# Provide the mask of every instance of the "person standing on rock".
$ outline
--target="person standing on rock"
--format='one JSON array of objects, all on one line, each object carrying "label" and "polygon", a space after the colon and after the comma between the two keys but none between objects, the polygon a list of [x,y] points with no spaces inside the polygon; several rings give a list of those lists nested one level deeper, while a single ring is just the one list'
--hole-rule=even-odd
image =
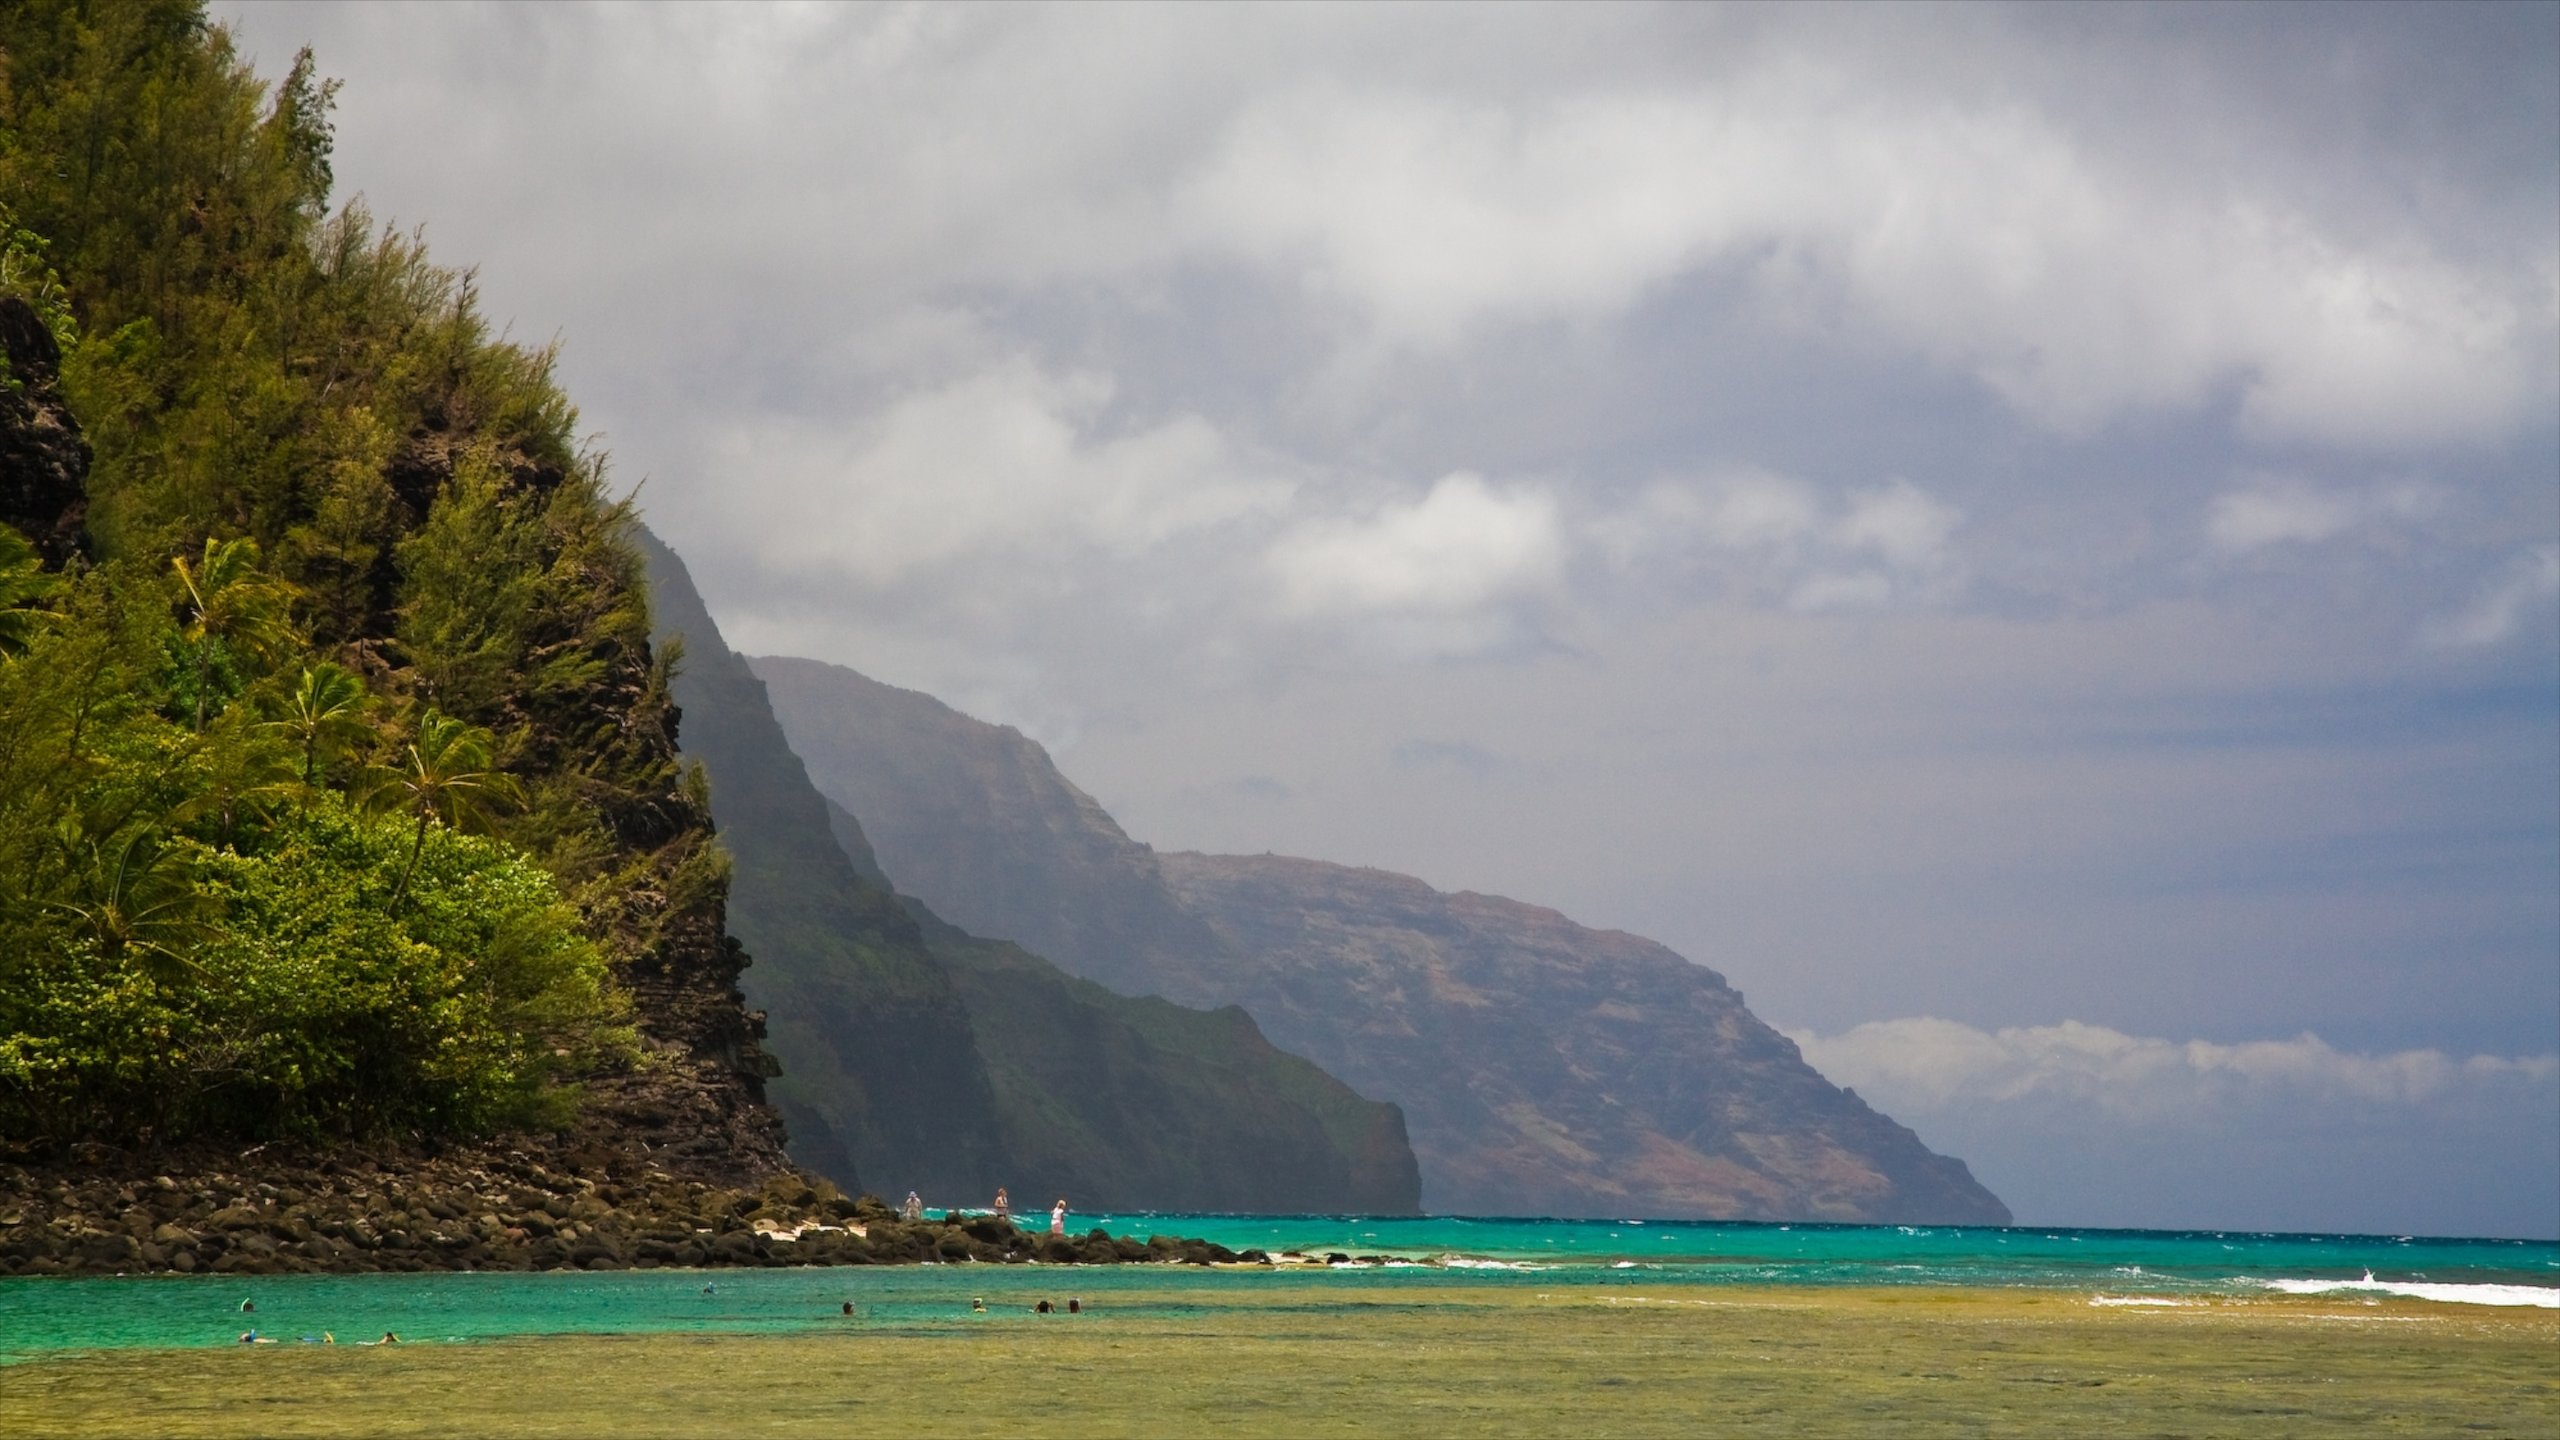
[{"label": "person standing on rock", "polygon": [[993,1205],[993,1211],[995,1218],[1009,1221],[1011,1218],[1008,1191],[1003,1187],[999,1187],[995,1194]]},{"label": "person standing on rock", "polygon": [[1056,1201],[1051,1213],[1049,1233],[1053,1236],[1063,1237],[1065,1233],[1065,1221],[1068,1210],[1067,1201],[1062,1197]]},{"label": "person standing on rock", "polygon": [[923,1215],[923,1203],[919,1194],[912,1189],[903,1203],[901,1213],[904,1220],[910,1223],[920,1222]]}]

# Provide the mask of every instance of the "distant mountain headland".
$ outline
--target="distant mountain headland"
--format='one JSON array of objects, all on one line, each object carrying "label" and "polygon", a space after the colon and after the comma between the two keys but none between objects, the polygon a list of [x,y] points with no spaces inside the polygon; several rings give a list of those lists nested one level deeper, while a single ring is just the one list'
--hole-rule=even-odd
[{"label": "distant mountain headland", "polygon": [[767,1044],[782,1065],[769,1090],[789,1124],[793,1157],[841,1183],[983,1202],[1000,1185],[1108,1209],[1411,1214],[1419,1203],[1419,1178],[1401,1114],[1268,1041],[1243,1009],[1215,1003],[1198,1008],[1117,994],[1007,942],[976,938],[890,890],[855,815],[821,797],[768,705],[764,684],[727,648],[677,556],[644,531],[659,635],[681,651],[673,691],[683,710],[683,753],[707,767],[712,808],[733,863],[728,922],[758,961],[741,982],[771,1023]]},{"label": "distant mountain headland", "polygon": [[878,866],[901,888],[972,931],[1002,937],[1117,990],[1196,1005],[1241,1005],[1273,1040],[1370,1095],[1401,1104],[1421,1167],[1423,1206],[1436,1213],[1601,1215],[2006,1224],[2010,1212],[1962,1165],[1819,1075],[1714,972],[1641,937],[1581,927],[1553,911],[1493,896],[1441,893],[1410,877],[1289,858],[1159,854],[1132,839],[1019,731],[974,720],[929,697],[812,660],[751,659],[816,787],[861,817]]}]

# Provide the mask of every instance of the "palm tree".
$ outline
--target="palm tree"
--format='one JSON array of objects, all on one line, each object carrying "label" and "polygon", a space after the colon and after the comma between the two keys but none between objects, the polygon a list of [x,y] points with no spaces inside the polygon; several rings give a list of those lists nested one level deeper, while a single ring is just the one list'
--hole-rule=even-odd
[{"label": "palm tree", "polygon": [[127,830],[120,843],[81,836],[71,840],[81,854],[77,899],[58,903],[97,944],[102,954],[111,959],[134,955],[157,980],[172,981],[197,968],[178,947],[203,933],[209,901],[197,885],[189,855],[146,827]]},{"label": "palm tree", "polygon": [[41,555],[14,527],[0,522],[0,655],[22,654],[32,643],[46,613],[29,605],[55,589],[56,579],[43,571]]},{"label": "palm tree", "polygon": [[366,694],[361,678],[332,662],[305,667],[291,693],[281,702],[281,714],[263,727],[292,741],[302,754],[301,782],[306,794],[314,787],[322,760],[371,734],[361,713]]},{"label": "palm tree", "polygon": [[454,829],[486,828],[496,809],[521,802],[521,792],[513,778],[492,768],[493,738],[487,730],[443,715],[432,708],[425,711],[400,763],[374,770],[367,801],[380,810],[415,816],[411,856],[393,895],[394,902],[403,897],[422,855],[424,837],[431,822],[440,822]]},{"label": "palm tree", "polygon": [[201,561],[191,566],[184,555],[171,562],[184,590],[189,614],[182,633],[195,653],[195,728],[201,732],[207,720],[210,657],[215,642],[262,661],[271,661],[291,647],[294,637],[285,609],[292,587],[258,570],[259,550],[253,539],[206,540]]}]

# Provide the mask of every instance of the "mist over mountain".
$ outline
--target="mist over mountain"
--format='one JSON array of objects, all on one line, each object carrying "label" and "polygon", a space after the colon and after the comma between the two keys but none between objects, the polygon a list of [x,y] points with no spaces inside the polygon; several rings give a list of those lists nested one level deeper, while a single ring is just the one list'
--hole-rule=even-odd
[{"label": "mist over mountain", "polygon": [[1098,981],[1192,1005],[1243,1005],[1277,1043],[1403,1109],[1422,1168],[1422,1203],[1433,1212],[1591,1214],[2005,1223],[2010,1212],[1957,1161],[1933,1154],[1909,1131],[1823,1079],[1716,974],[1640,937],[1579,927],[1556,912],[1493,896],[1443,894],[1410,877],[1281,857],[1161,856],[1129,837],[1017,730],[978,722],[936,701],[818,661],[751,659],[818,788],[861,816],[879,867],[902,888],[973,931],[1003,936]]},{"label": "mist over mountain", "polygon": [[816,791],[765,700],[765,687],[724,643],[677,555],[644,533],[658,634],[683,645],[673,691],[683,711],[683,754],[706,767],[719,835],[733,859],[728,924],[757,959],[740,983],[769,1018],[769,1048],[782,1067],[768,1091],[789,1125],[793,1157],[849,1187],[859,1183],[894,1195],[913,1187],[939,1203],[982,1202],[1000,1186],[1107,1208],[1403,1213],[1416,1208],[1418,1178],[1397,1108],[1366,1100],[1307,1061],[1273,1047],[1243,1012],[1128,998],[1071,975],[1012,944],[973,937],[892,892],[881,876],[859,820]]}]

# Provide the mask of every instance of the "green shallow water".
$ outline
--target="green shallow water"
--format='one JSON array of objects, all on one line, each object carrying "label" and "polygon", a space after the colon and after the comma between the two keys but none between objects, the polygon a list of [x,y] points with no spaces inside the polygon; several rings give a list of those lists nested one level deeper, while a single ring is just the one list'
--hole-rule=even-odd
[{"label": "green shallow water", "polygon": [[333,1334],[342,1345],[396,1331],[409,1344],[538,1335],[682,1333],[784,1334],[838,1328],[904,1330],[974,1319],[969,1300],[984,1297],[997,1324],[1043,1298],[1130,1313],[1178,1316],[1204,1289],[1290,1288],[1300,1302],[1310,1282],[1345,1305],[1390,1302],[1398,1288],[1538,1289],[1640,1285],[1885,1286],[2075,1290],[2134,1298],[2257,1293],[2338,1284],[2409,1298],[2560,1306],[2560,1243],[2503,1240],[2173,1232],[1419,1218],[1138,1215],[1076,1217],[1075,1228],[1203,1237],[1239,1249],[1402,1256],[1420,1263],[1271,1271],[1165,1266],[1072,1267],[983,1265],[752,1270],[235,1277],[0,1278],[0,1362],[65,1351],[233,1345],[248,1327],[285,1345]]}]

